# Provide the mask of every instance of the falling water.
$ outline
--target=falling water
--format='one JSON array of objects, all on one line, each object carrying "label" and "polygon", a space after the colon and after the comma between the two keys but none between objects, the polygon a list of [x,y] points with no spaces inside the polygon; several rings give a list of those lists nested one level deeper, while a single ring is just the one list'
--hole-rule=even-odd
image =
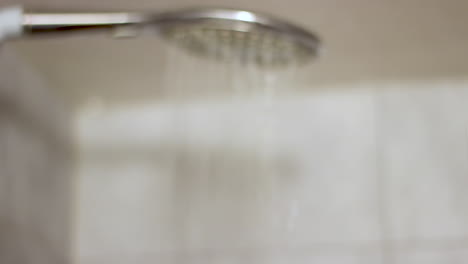
[{"label": "falling water", "polygon": [[[287,215],[278,218],[281,210],[276,203],[281,199],[282,177],[287,177],[281,167],[281,149],[280,140],[282,128],[277,115],[279,98],[291,91],[296,72],[295,65],[285,69],[269,69],[240,60],[221,61],[203,58],[187,54],[174,47],[167,47],[167,61],[165,79],[163,85],[165,102],[171,105],[173,114],[172,127],[172,142],[175,146],[168,158],[174,179],[173,212],[174,243],[176,247],[191,250],[216,246],[216,241],[224,240],[236,247],[264,246],[276,244],[281,236],[273,232],[275,225],[283,224],[285,229],[291,229],[291,222]],[[230,51],[220,49],[215,46],[211,52],[217,56]]]}]

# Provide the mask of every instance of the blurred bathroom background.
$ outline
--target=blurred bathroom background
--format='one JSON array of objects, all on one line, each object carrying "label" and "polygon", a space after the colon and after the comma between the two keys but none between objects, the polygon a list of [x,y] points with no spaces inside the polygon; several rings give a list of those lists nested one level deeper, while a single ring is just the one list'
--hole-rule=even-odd
[{"label": "blurred bathroom background", "polygon": [[155,37],[115,40],[105,36],[86,36],[20,40],[0,45],[0,263],[5,264],[290,264],[444,264],[468,263],[468,33],[468,2],[455,0],[355,1],[319,0],[313,1],[241,0],[236,2],[199,0],[183,1],[114,0],[94,1],[24,0],[20,2],[2,0],[1,5],[15,4],[60,10],[161,10],[198,5],[227,6],[257,10],[287,19],[317,33],[323,41],[324,50],[320,58],[307,65],[274,73],[205,61],[185,55]]}]

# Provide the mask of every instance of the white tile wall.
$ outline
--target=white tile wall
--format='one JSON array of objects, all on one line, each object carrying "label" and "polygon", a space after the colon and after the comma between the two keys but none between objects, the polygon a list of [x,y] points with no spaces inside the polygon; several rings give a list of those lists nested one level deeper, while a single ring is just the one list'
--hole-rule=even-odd
[{"label": "white tile wall", "polygon": [[468,230],[468,200],[464,191],[467,172],[466,83],[457,82],[373,84],[297,97],[283,97],[270,107],[261,100],[238,101],[175,105],[106,106],[99,103],[83,109],[78,118],[79,137],[82,150],[78,230],[79,238],[79,263],[249,263],[402,263],[466,263],[466,251],[451,249],[453,242],[461,249]]},{"label": "white tile wall", "polygon": [[[99,259],[110,252],[133,256],[147,252],[170,250],[178,252],[211,252],[296,248],[305,250],[316,245],[348,245],[352,247],[372,243],[380,239],[376,182],[374,120],[372,92],[356,91],[345,94],[335,93],[302,99],[292,98],[280,101],[269,109],[258,100],[243,102],[194,104],[177,107],[151,105],[147,106],[122,108],[91,107],[82,112],[78,127],[82,146],[80,215],[79,226],[79,252],[86,260]],[[334,257],[318,257],[328,261],[333,261]],[[351,255],[339,258],[355,259]],[[243,255],[232,254],[233,259]],[[296,261],[307,261],[307,257]]]}]

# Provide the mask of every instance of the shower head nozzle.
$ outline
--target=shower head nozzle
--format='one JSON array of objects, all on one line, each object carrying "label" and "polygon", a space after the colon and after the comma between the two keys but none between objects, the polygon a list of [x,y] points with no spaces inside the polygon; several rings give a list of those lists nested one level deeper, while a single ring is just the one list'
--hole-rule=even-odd
[{"label": "shower head nozzle", "polygon": [[318,54],[320,43],[319,39],[313,34],[302,28],[271,16],[250,11],[222,8],[193,8],[153,14],[124,12],[114,13],[22,13],[22,20],[23,35],[42,35],[42,33],[60,33],[66,31],[84,31],[92,29],[109,29],[127,26],[142,27],[152,27],[166,39],[192,53],[203,57],[226,61],[238,61],[265,67],[295,64],[301,64],[315,58]]}]

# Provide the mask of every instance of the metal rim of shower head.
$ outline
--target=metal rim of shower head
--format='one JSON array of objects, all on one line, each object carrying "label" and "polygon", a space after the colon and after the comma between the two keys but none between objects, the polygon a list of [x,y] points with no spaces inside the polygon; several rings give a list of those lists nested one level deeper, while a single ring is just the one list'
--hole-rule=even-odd
[{"label": "metal rim of shower head", "polygon": [[[179,28],[188,27],[188,32],[192,33],[194,27],[201,25],[210,28],[244,34],[243,38],[255,36],[249,33],[260,31],[282,39],[283,43],[293,43],[295,47],[300,47],[301,53],[295,54],[296,60],[307,61],[317,57],[320,49],[320,40],[316,35],[300,27],[275,17],[261,13],[237,9],[204,7],[205,8],[190,8],[158,13],[130,12],[97,12],[73,13],[65,12],[61,13],[53,12],[25,12],[21,11],[21,36],[42,36],[47,33],[86,32],[94,30],[118,30],[124,28],[143,28],[150,27],[166,38],[174,40],[172,36],[166,33]],[[273,56],[277,56],[278,49],[270,51]],[[183,48],[194,50],[191,45]],[[236,47],[240,50],[244,47]],[[256,49],[261,51],[262,47]]]}]

